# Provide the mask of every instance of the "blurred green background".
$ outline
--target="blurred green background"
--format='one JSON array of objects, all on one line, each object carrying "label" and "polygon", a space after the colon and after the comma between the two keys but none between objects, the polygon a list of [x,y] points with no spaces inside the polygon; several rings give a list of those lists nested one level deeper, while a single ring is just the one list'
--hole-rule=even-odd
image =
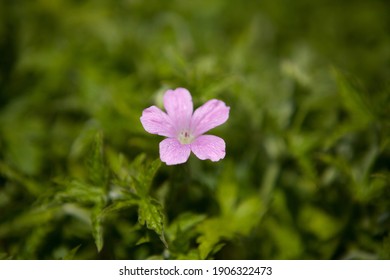
[{"label": "blurred green background", "polygon": [[[5,259],[390,259],[390,3],[386,0],[212,1],[70,0],[0,1],[0,258]],[[213,97],[221,99],[231,107],[230,117],[227,123],[210,132],[225,139],[227,146],[227,157],[220,162],[200,161],[193,155],[185,165],[167,167],[158,160],[158,144],[163,138],[145,133],[139,120],[143,109],[152,105],[162,106],[162,95],[167,88],[186,87],[191,91],[196,108]]]}]

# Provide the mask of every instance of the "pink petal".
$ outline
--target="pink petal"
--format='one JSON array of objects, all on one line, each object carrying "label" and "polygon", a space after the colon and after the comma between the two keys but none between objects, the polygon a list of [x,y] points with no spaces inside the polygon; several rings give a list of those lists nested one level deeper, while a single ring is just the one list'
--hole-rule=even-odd
[{"label": "pink petal", "polygon": [[165,92],[164,99],[164,106],[168,114],[172,120],[172,123],[177,131],[180,131],[184,129],[189,129],[191,118],[193,111],[193,107],[192,98],[188,90],[182,88],[178,88],[174,90],[169,90]]},{"label": "pink petal", "polygon": [[160,142],[159,149],[160,147],[160,159],[168,165],[174,165],[183,163],[187,161],[190,155],[191,151],[190,145],[182,145],[177,139],[173,138],[167,138]]},{"label": "pink petal", "polygon": [[175,130],[172,125],[172,122],[168,115],[161,110],[157,106],[152,106],[144,110],[140,119],[143,126],[146,131],[153,134],[156,134],[168,137],[175,137]]},{"label": "pink petal", "polygon": [[230,107],[226,106],[226,104],[220,100],[212,99],[197,109],[194,113],[191,123],[191,128],[194,136],[198,136],[208,131],[209,130],[222,124],[228,120]]},{"label": "pink petal", "polygon": [[203,135],[199,137],[191,144],[191,149],[194,154],[200,159],[202,160],[209,159],[212,161],[219,161],[219,160],[224,158],[226,153],[225,150],[226,145],[223,139],[219,137],[211,135]]}]

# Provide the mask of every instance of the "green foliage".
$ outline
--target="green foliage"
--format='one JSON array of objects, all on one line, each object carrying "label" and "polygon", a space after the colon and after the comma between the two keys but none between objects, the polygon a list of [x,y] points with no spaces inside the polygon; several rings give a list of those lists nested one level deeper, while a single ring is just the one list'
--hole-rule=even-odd
[{"label": "green foliage", "polygon": [[250,231],[259,221],[264,210],[262,208],[262,202],[259,195],[249,196],[242,201],[237,201],[237,199],[239,184],[233,176],[234,172],[232,165],[228,165],[221,177],[221,181],[218,185],[216,191],[216,197],[220,210],[220,214],[215,217],[212,217],[201,222],[198,226],[198,230],[200,234],[196,241],[199,243],[199,255],[201,259],[205,259],[210,253],[216,253],[221,247],[219,244],[225,240],[230,240],[235,238],[239,235],[247,235]]},{"label": "green foliage", "polygon": [[[0,1],[0,259],[389,259],[390,237],[390,89],[389,84],[390,36],[385,27],[389,25],[389,3],[384,0],[363,1],[310,0],[288,1],[274,0],[238,2],[234,1],[105,1],[30,1]],[[158,144],[163,138],[145,132],[139,121],[143,109],[152,105],[161,106],[164,90],[181,86],[191,90],[195,107],[214,97],[224,101],[232,108],[228,122],[212,131],[227,142],[227,154],[225,160],[215,163],[192,158],[181,166],[166,166],[159,160]]]},{"label": "green foliage", "polygon": [[144,199],[139,202],[139,209],[138,213],[139,217],[139,222],[142,226],[146,224],[147,228],[155,231],[160,237],[163,242],[167,246],[164,236],[164,218],[161,206],[158,201],[152,200],[148,200]]}]

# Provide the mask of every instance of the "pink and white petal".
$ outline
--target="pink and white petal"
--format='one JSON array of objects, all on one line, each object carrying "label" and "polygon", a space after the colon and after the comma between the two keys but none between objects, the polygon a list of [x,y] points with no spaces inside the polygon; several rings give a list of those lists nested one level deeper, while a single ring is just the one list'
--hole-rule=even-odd
[{"label": "pink and white petal", "polygon": [[172,123],[177,130],[178,131],[185,129],[189,129],[190,121],[191,123],[191,118],[193,111],[193,106],[192,99],[191,95],[187,89],[182,88],[178,88],[174,90],[167,90],[164,95],[164,106],[168,114],[172,120]]},{"label": "pink and white petal", "polygon": [[210,135],[202,135],[197,138],[191,145],[191,150],[198,158],[202,160],[209,159],[212,161],[218,161],[224,158],[226,153],[225,151],[226,147],[225,141],[221,138],[216,136]]},{"label": "pink and white petal", "polygon": [[167,138],[160,142],[159,148],[160,150],[160,159],[168,165],[174,165],[183,163],[187,161],[189,157],[191,152],[191,148],[190,145],[184,145],[180,143],[177,139],[173,138]]},{"label": "pink and white petal", "polygon": [[198,136],[208,131],[209,130],[222,124],[229,118],[229,113],[230,109],[223,101],[212,99],[197,109],[194,113],[191,122],[191,129],[194,135]]},{"label": "pink and white petal", "polygon": [[176,133],[171,120],[169,116],[156,106],[152,106],[145,109],[142,114],[140,120],[145,130],[150,133],[168,137],[174,137]]}]

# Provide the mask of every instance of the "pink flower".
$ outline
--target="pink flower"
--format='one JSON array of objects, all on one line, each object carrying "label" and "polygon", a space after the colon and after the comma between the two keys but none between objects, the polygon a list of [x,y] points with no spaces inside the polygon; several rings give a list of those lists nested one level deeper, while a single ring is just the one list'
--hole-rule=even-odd
[{"label": "pink flower", "polygon": [[144,110],[140,119],[145,130],[150,133],[168,137],[159,143],[160,159],[168,165],[180,164],[186,162],[190,155],[191,151],[201,160],[209,159],[212,161],[218,161],[225,157],[225,143],[223,139],[212,135],[204,135],[205,132],[224,123],[228,118],[230,109],[224,102],[214,99],[210,100],[193,112],[193,105],[191,95],[187,89],[182,88],[178,88],[174,90],[167,90],[164,95],[164,106],[167,113],[156,107],[152,106]]}]

